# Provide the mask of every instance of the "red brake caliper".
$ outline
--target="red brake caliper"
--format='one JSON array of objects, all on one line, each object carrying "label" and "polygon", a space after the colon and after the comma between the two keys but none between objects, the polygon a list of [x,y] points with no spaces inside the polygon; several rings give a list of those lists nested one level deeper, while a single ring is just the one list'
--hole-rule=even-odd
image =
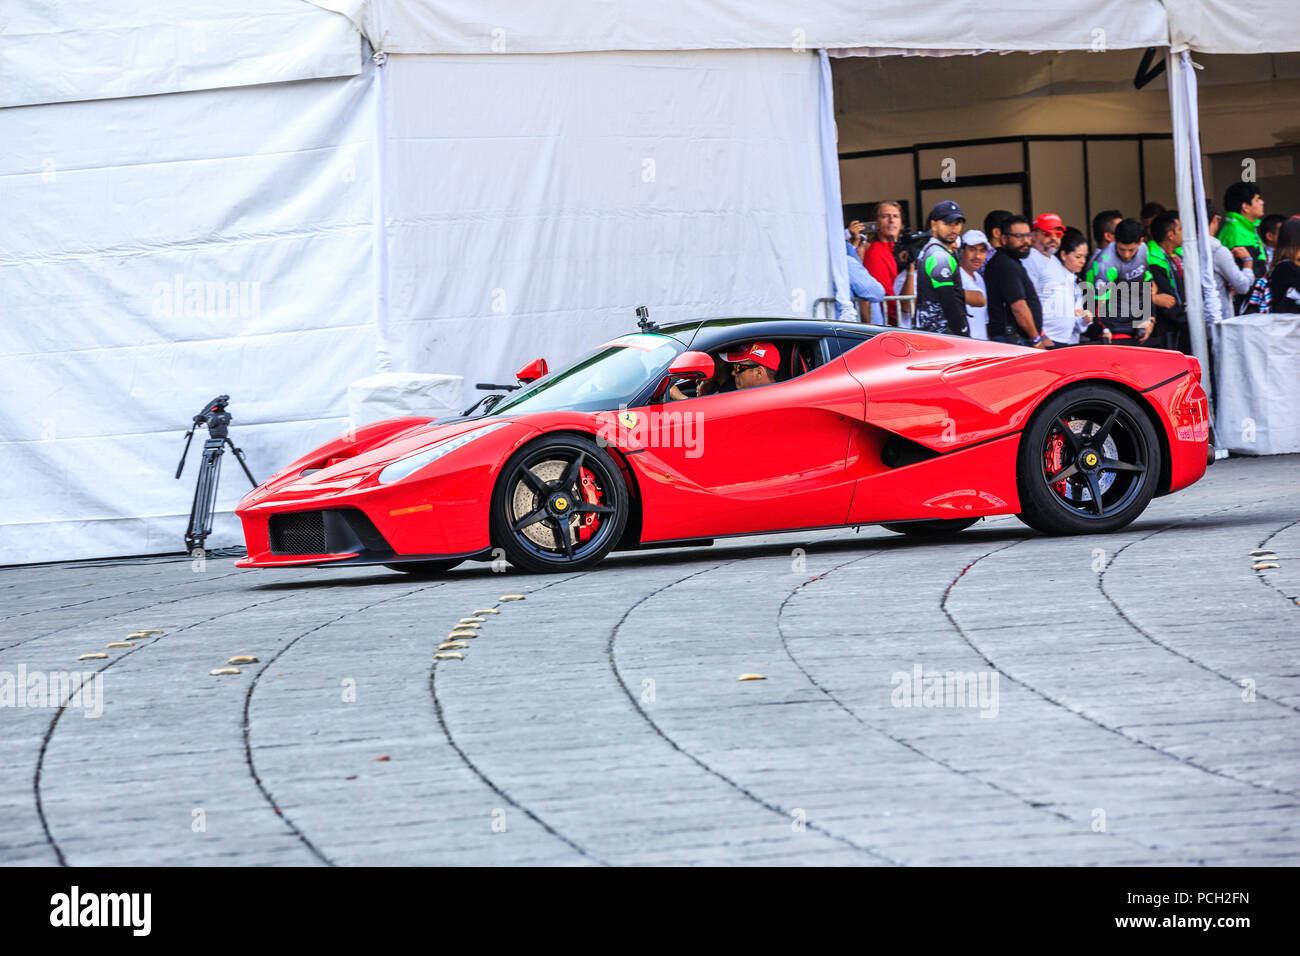
[{"label": "red brake caliper", "polygon": [[[1055,474],[1064,468],[1063,461],[1064,436],[1059,433],[1055,433],[1050,436],[1048,449],[1045,454],[1045,461],[1048,474]],[[1053,487],[1062,497],[1068,497],[1068,478],[1054,483]]]},{"label": "red brake caliper", "polygon": [[[593,474],[585,468],[581,470],[581,492],[584,501],[589,504],[601,504],[601,494],[597,488]],[[599,527],[599,515],[594,513],[587,513],[582,516],[577,529],[577,537],[580,542],[588,541]]]}]

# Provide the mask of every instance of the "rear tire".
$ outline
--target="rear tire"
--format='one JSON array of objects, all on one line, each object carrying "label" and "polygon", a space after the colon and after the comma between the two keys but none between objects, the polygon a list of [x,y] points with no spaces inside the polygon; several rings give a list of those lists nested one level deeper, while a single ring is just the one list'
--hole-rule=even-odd
[{"label": "rear tire", "polygon": [[416,576],[435,576],[450,570],[462,563],[463,559],[449,559],[445,560],[417,561],[402,563],[384,564],[388,569]]},{"label": "rear tire", "polygon": [[893,532],[913,537],[934,538],[946,537],[960,532],[979,522],[979,518],[967,519],[937,519],[921,521],[890,523],[881,524],[881,527]]},{"label": "rear tire", "polygon": [[[627,523],[631,499],[619,468],[602,448],[585,436],[564,434],[539,438],[517,451],[502,469],[492,495],[489,529],[493,545],[502,548],[511,564],[532,572],[560,572],[587,568],[602,560],[619,541]],[[589,494],[599,499],[594,502],[586,500]]]},{"label": "rear tire", "polygon": [[1028,526],[1050,535],[1105,533],[1125,527],[1144,511],[1156,491],[1162,464],[1161,447],[1155,427],[1138,401],[1118,388],[1102,385],[1081,385],[1067,389],[1047,399],[1034,414],[1023,434],[1018,455],[1017,476],[1022,512],[1017,516]]}]

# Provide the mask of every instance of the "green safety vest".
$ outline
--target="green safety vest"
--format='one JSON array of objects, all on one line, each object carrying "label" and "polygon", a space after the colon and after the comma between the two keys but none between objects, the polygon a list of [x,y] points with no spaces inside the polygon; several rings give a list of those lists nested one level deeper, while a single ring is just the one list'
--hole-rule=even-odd
[{"label": "green safety vest", "polygon": [[[1167,279],[1174,292],[1176,300],[1178,297],[1178,286],[1173,268],[1165,252],[1160,245],[1150,240],[1147,244],[1147,262],[1150,270],[1160,270]],[[1175,250],[1175,254],[1179,254],[1179,250]]]},{"label": "green safety vest", "polygon": [[1224,222],[1217,237],[1223,246],[1230,250],[1237,247],[1245,247],[1254,259],[1261,259],[1263,252],[1262,242],[1258,235],[1256,224],[1238,212],[1228,212],[1225,217]]}]

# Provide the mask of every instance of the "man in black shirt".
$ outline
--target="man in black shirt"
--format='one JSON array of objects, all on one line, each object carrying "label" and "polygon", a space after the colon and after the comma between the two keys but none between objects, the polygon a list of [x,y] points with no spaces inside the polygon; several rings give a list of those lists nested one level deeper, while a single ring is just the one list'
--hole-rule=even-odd
[{"label": "man in black shirt", "polygon": [[1155,292],[1152,297],[1154,308],[1156,332],[1149,338],[1148,345],[1191,353],[1188,319],[1185,305],[1186,297],[1183,263],[1176,250],[1181,247],[1183,239],[1181,225],[1177,210],[1161,212],[1152,219],[1149,228],[1151,239],[1147,246],[1148,269],[1155,285]]},{"label": "man in black shirt", "polygon": [[999,255],[989,260],[985,270],[988,307],[988,336],[990,340],[1049,349],[1054,343],[1042,333],[1042,307],[1035,288],[1026,271],[1023,262],[1029,251],[1031,230],[1028,220],[1024,216],[1014,215],[1005,220],[1002,227],[1003,245]]}]

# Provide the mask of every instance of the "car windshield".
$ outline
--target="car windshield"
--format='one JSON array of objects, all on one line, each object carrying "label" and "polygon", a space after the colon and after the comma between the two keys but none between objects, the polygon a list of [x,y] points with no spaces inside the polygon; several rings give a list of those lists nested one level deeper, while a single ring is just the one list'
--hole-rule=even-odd
[{"label": "car windshield", "polygon": [[564,369],[548,375],[502,400],[491,409],[489,416],[505,414],[513,415],[556,410],[592,411],[615,409],[632,403],[650,381],[661,376],[673,359],[686,349],[677,339],[657,334],[639,333],[622,336],[601,346]]}]

